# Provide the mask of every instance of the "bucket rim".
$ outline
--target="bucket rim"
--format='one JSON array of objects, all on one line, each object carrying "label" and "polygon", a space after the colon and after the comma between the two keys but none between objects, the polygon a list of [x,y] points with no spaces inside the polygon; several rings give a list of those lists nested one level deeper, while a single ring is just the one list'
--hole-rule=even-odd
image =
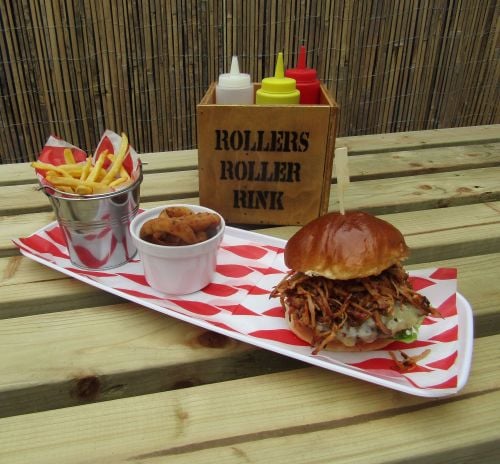
[{"label": "bucket rim", "polygon": [[125,188],[109,192],[96,194],[83,195],[74,193],[64,192],[52,186],[46,185],[40,185],[39,190],[43,190],[45,194],[49,197],[61,198],[72,201],[87,201],[99,199],[104,199],[113,197],[121,194],[126,193],[133,189],[142,182],[143,178],[142,163],[139,166],[139,174],[137,178],[129,185]]}]

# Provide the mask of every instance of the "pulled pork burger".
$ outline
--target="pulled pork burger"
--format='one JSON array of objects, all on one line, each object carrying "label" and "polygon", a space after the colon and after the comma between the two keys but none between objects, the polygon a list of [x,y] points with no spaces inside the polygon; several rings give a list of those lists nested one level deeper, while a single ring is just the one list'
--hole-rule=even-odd
[{"label": "pulled pork burger", "polygon": [[401,262],[409,255],[409,250],[400,231],[387,222],[363,212],[347,212],[346,214],[330,213],[311,221],[288,240],[283,257],[291,272],[272,290],[271,297],[279,297],[291,330],[314,348],[313,355],[324,349],[336,351],[367,351],[383,348],[395,340],[410,342],[416,339],[419,327],[426,314],[438,314],[426,298],[413,290]]}]

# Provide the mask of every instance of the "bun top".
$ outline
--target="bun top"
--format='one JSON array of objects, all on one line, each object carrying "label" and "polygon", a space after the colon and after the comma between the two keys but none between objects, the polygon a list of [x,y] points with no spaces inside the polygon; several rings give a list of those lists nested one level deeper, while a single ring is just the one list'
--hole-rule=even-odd
[{"label": "bun top", "polygon": [[306,225],[291,237],[287,243],[284,255],[285,263],[290,269],[312,275],[319,275],[332,279],[345,280],[376,275],[407,257],[409,252],[403,236],[399,230],[387,222],[364,212],[346,212],[345,214],[335,213],[330,213],[317,218]]}]

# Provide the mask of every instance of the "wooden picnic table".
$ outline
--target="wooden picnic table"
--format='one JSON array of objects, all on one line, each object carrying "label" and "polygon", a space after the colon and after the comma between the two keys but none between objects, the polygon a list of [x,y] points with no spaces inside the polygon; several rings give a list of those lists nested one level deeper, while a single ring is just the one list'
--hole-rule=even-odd
[{"label": "wooden picnic table", "polygon": [[[471,373],[463,390],[445,398],[428,398],[405,393],[324,369],[245,343],[159,313],[69,277],[21,255],[11,239],[28,236],[55,219],[46,197],[37,190],[33,170],[27,163],[0,166],[0,286],[0,461],[5,463],[222,462],[308,462],[500,462],[500,125],[338,138],[336,147],[349,147],[351,182],[344,201],[347,210],[366,210],[396,225],[403,233],[412,252],[407,269],[450,267],[458,269],[458,290],[472,306],[474,319],[474,348]],[[198,203],[197,150],[140,155],[146,163],[141,193],[142,209],[175,202]],[[258,232],[286,240],[298,227],[263,226]],[[339,209],[334,186],[330,198],[330,210]]]}]

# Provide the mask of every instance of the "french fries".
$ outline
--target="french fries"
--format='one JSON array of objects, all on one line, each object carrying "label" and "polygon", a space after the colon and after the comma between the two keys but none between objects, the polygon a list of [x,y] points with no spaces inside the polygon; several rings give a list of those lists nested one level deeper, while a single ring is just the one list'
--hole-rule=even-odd
[{"label": "french fries", "polygon": [[72,151],[68,148],[67,147],[64,151],[64,157],[67,165],[68,164],[75,164],[76,161],[75,160]]},{"label": "french fries", "polygon": [[127,154],[129,144],[128,143],[128,138],[123,132],[121,135],[121,143],[117,154],[114,156],[113,161],[107,173],[102,182],[108,184],[112,182],[120,171],[120,169]]},{"label": "french fries", "polygon": [[[93,156],[88,156],[84,162],[77,163],[71,150],[67,148],[63,151],[65,164],[55,165],[45,162],[37,161],[30,164],[34,168],[43,171],[45,179],[58,190],[68,193],[75,193],[81,195],[86,195],[110,192],[119,187],[124,187],[130,180],[130,176],[123,164],[128,152],[129,144],[127,136],[123,133],[121,135],[122,139],[118,151],[113,155],[106,150],[102,152],[93,165]],[[107,160],[111,161],[105,170],[104,165]]]},{"label": "french fries", "polygon": [[89,155],[89,157],[87,157],[85,164],[82,169],[82,172],[80,176],[80,180],[84,181],[87,179],[91,169],[92,163],[92,159]]},{"label": "french fries", "polygon": [[[106,158],[107,150],[105,150],[98,158],[95,164],[92,168],[86,180],[84,181],[87,183],[95,182],[104,164],[104,162]],[[103,182],[104,184],[104,179]]]},{"label": "french fries", "polygon": [[171,246],[184,245],[189,245],[207,240],[215,234],[220,223],[220,218],[217,214],[205,212],[201,212],[195,213],[186,207],[168,207],[163,210],[157,218],[151,219],[145,222],[142,226],[139,234],[141,239],[155,244]]}]

